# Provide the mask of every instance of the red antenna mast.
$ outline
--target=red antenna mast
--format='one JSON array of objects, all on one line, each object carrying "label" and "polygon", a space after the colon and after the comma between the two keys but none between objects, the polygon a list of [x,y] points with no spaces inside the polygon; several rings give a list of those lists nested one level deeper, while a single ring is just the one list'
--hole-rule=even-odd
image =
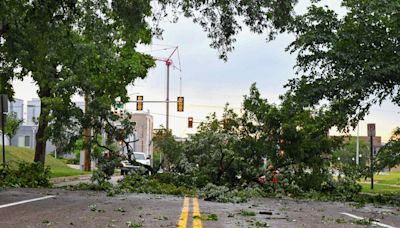
[{"label": "red antenna mast", "polygon": [[[179,60],[179,55],[178,46],[174,46],[176,47],[172,47],[164,49],[165,50],[169,49],[173,49],[173,50],[170,55],[166,58],[152,57],[156,60],[165,62],[165,63],[167,67],[167,76],[166,95],[166,130],[169,130],[169,105],[170,101],[169,94],[169,84],[170,70],[170,66],[174,64],[173,63],[172,56],[176,53],[178,53],[178,58]],[[175,66],[173,67],[177,69],[180,71],[181,71],[180,66],[179,68]],[[180,65],[180,62],[179,63]]]}]

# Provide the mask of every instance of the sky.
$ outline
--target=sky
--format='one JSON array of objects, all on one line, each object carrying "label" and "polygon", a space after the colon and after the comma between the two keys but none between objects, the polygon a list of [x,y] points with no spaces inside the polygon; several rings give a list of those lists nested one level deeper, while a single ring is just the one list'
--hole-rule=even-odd
[{"label": "sky", "polygon": [[[234,51],[228,54],[228,62],[218,59],[218,51],[209,47],[210,41],[199,25],[195,24],[189,19],[181,18],[178,23],[173,24],[167,23],[163,24],[164,31],[163,40],[154,40],[153,45],[145,47],[140,47],[140,50],[158,57],[165,58],[169,56],[173,50],[169,49],[161,51],[156,51],[166,47],[159,45],[178,46],[179,56],[175,53],[172,58],[174,64],[182,70],[170,69],[170,100],[176,101],[177,96],[185,96],[185,109],[183,113],[177,112],[175,103],[170,103],[170,127],[175,135],[182,137],[195,132],[199,122],[203,121],[208,114],[215,112],[220,117],[226,102],[239,113],[244,94],[249,94],[249,89],[252,83],[256,83],[263,97],[274,103],[279,104],[279,96],[285,92],[284,85],[292,78],[296,77],[294,67],[296,58],[295,54],[285,53],[285,49],[295,37],[290,34],[281,34],[272,42],[265,42],[266,35],[256,35],[245,29],[238,35]],[[145,101],[160,101],[166,99],[166,67],[164,62],[158,60],[156,67],[151,69],[146,79],[136,81],[133,86],[128,86],[128,93],[134,101],[137,95],[142,95]],[[374,106],[365,120],[360,122],[360,135],[367,135],[367,123],[376,123],[377,135],[382,137],[383,141],[387,141],[395,127],[400,126],[399,107],[395,106],[389,102],[385,102],[380,106]],[[36,87],[31,79],[27,78],[23,81],[17,81],[13,82],[17,98],[28,100],[37,96]],[[161,125],[165,126],[166,119],[165,114],[165,103],[144,103],[144,111],[153,114],[155,128]],[[346,11],[339,6],[339,1],[329,0],[321,4],[329,3],[339,14]],[[308,4],[301,0],[296,9],[298,13],[304,12]],[[194,117],[194,128],[187,128],[187,117]],[[126,106],[128,111],[135,112],[136,105],[132,103]],[[74,97],[76,101],[84,100],[79,97]],[[333,130],[331,134],[339,134]],[[350,133],[356,135],[354,131]]]}]

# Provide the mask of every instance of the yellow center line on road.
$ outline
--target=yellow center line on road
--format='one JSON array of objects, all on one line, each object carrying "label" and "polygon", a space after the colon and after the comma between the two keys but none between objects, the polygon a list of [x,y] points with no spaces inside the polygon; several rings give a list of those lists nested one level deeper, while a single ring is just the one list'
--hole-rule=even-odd
[{"label": "yellow center line on road", "polygon": [[185,228],[187,227],[187,223],[189,210],[189,198],[185,197],[184,200],[182,210],[180,217],[180,222],[179,220],[178,228]]},{"label": "yellow center line on road", "polygon": [[202,228],[202,224],[200,216],[201,216],[200,211],[199,203],[197,198],[192,198],[193,206],[193,228]]}]

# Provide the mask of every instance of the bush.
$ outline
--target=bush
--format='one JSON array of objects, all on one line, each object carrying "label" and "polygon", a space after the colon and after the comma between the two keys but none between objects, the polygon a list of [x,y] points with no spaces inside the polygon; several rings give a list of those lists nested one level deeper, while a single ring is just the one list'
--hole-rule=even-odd
[{"label": "bush", "polygon": [[18,164],[17,169],[6,168],[4,169],[0,169],[0,187],[50,187],[51,183],[49,182],[50,176],[50,167],[44,167],[39,163],[32,163],[22,162]]}]

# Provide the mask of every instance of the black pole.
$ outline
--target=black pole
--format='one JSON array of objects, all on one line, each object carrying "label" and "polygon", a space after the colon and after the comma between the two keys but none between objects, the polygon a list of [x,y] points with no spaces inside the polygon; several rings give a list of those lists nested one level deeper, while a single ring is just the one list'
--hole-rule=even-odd
[{"label": "black pole", "polygon": [[0,96],[1,104],[1,114],[0,112],[1,116],[1,120],[2,132],[2,147],[3,163],[3,168],[5,168],[5,136],[4,119],[5,118],[4,113],[3,106],[4,108],[3,99],[4,100],[2,96]]},{"label": "black pole", "polygon": [[374,158],[373,149],[373,136],[370,136],[370,141],[371,153],[370,158],[371,166],[370,164],[371,172],[371,189],[374,189],[374,181],[373,177],[374,173],[373,168],[373,161],[374,163],[373,156]]}]

